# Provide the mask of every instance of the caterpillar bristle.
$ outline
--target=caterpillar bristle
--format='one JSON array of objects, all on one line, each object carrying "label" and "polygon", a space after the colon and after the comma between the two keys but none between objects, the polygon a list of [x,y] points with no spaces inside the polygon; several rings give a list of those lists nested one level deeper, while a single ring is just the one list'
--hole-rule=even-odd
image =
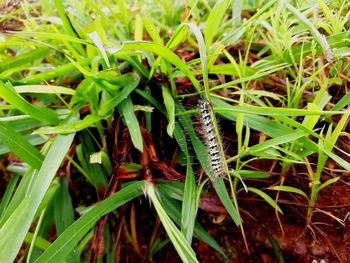
[{"label": "caterpillar bristle", "polygon": [[202,98],[198,101],[199,112],[199,116],[203,132],[203,136],[207,151],[210,167],[211,172],[214,177],[222,176],[224,173],[223,162],[225,162],[222,157],[220,153],[218,140],[221,140],[216,135],[212,117],[213,112],[210,103],[206,99]]}]

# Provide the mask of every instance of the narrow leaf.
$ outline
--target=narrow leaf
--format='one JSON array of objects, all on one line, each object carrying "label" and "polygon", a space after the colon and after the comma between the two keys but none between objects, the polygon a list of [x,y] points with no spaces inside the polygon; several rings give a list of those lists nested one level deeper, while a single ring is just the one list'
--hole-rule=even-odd
[{"label": "narrow leaf", "polygon": [[241,223],[241,219],[237,210],[229,196],[227,189],[224,182],[223,178],[219,177],[218,177],[214,183],[214,187],[222,203],[226,209],[237,226],[239,226]]},{"label": "narrow leaf", "polygon": [[191,247],[188,243],[183,234],[179,231],[166,212],[159,201],[155,191],[154,185],[152,183],[146,182],[145,187],[146,192],[148,196],[151,200],[155,208],[164,228],[166,231],[176,250],[183,262],[199,262],[196,257],[195,253]]},{"label": "narrow leaf", "polygon": [[136,149],[137,149],[142,152],[143,150],[143,141],[139,125],[139,123],[135,115],[132,101],[130,97],[129,97],[119,104],[118,108],[120,113],[123,117],[130,134],[132,142]]},{"label": "narrow leaf", "polygon": [[283,214],[283,213],[279,206],[278,205],[272,198],[262,191],[258,189],[250,187],[248,187],[247,190],[255,193],[261,197],[270,205],[276,210],[280,213]]},{"label": "narrow leaf", "polygon": [[0,81],[0,97],[5,100],[14,107],[25,113],[29,115],[35,119],[43,122],[49,124],[57,124],[59,121],[57,114],[51,109],[44,107],[39,107],[29,103],[15,91],[15,90],[9,83],[6,85]]},{"label": "narrow leaf", "polygon": [[18,157],[22,159],[35,169],[39,169],[41,165],[44,158],[42,154],[33,146],[9,125],[5,123],[0,123],[0,143],[4,144],[8,147],[10,151],[15,152]]}]

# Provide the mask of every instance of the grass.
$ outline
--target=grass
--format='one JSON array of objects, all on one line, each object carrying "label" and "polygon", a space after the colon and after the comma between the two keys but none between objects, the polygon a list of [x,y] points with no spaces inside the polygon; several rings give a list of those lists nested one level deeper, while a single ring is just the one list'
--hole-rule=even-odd
[{"label": "grass", "polygon": [[[305,227],[313,233],[320,227],[314,223],[315,212],[321,212],[318,201],[326,187],[334,187],[350,173],[349,154],[342,140],[349,137],[349,71],[350,37],[349,28],[350,4],[345,1],[291,1],[286,4],[282,1],[135,1],[131,4],[127,1],[25,1],[13,9],[2,2],[2,9],[7,12],[0,20],[0,147],[2,171],[0,209],[0,262],[11,262],[24,259],[28,262],[81,262],[89,257],[110,262],[122,259],[122,239],[115,237],[113,231],[120,231],[139,255],[145,252],[147,260],[156,260],[171,242],[183,262],[199,262],[202,256],[193,243],[196,238],[212,247],[223,261],[236,257],[209,234],[211,226],[199,224],[203,202],[207,196],[217,196],[221,202],[217,207],[224,208],[240,231],[248,254],[252,247],[247,239],[243,214],[251,212],[243,202],[246,195],[262,200],[275,211],[283,233],[283,211],[289,207],[281,204],[281,196],[287,196],[304,203],[307,209],[299,211]],[[215,120],[214,126],[217,137],[222,137],[220,152],[226,159],[224,176],[215,179],[210,173],[206,150],[195,123],[196,103],[199,93],[212,103],[214,113],[222,119],[221,129]],[[161,241],[161,230],[155,231],[148,248],[141,252],[138,240],[142,227],[135,217],[143,214],[122,205],[142,198],[142,194],[149,200],[166,234]],[[284,262],[283,253],[275,239],[269,236],[279,262]],[[131,233],[127,231],[128,210],[134,213],[130,221]],[[260,169],[263,162],[271,164],[269,169]],[[338,218],[327,211],[323,211],[330,218]],[[104,244],[104,250],[98,249],[98,244]]]}]

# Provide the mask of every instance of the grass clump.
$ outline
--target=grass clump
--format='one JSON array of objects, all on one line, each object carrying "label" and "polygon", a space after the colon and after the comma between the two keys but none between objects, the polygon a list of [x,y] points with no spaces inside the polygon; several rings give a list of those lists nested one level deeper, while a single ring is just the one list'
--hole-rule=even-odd
[{"label": "grass clump", "polygon": [[[339,191],[347,188],[346,177],[350,172],[349,137],[349,23],[350,5],[345,1],[226,1],[116,1],[56,1],[3,2],[0,23],[0,148],[2,169],[0,215],[0,261],[57,262],[148,260],[157,262],[178,255],[183,262],[206,262],[214,256],[220,261],[276,258],[280,262],[304,259],[346,260],[347,248],[336,249],[337,235],[327,224],[344,225],[347,213],[341,209],[350,198],[346,193],[336,205]],[[210,106],[210,114],[218,143],[225,173],[218,178],[211,175],[207,153],[196,118],[198,97],[204,97]],[[320,237],[330,251],[317,254],[314,245]],[[261,242],[254,231],[255,227],[261,230],[272,248]],[[298,237],[298,245],[307,247],[303,253],[296,253],[293,240]],[[220,231],[235,233],[230,236],[220,235]],[[221,119],[220,129],[215,116]],[[151,204],[141,202],[146,197]]]}]

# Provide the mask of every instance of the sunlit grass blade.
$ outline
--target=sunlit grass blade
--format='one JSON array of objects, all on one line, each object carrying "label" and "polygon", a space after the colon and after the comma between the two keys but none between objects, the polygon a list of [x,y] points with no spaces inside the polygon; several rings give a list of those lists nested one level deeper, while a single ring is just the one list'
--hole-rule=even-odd
[{"label": "sunlit grass blade", "polygon": [[14,89],[19,93],[35,93],[52,94],[75,95],[75,90],[73,89],[60,86],[42,85],[22,85],[20,86],[14,86]]},{"label": "sunlit grass blade", "polygon": [[341,178],[339,177],[335,177],[333,178],[332,178],[326,181],[318,187],[317,191],[319,192],[320,191],[324,188],[336,182]]},{"label": "sunlit grass blade", "polygon": [[327,61],[331,62],[333,58],[333,55],[329,45],[326,39],[315,27],[298,9],[289,4],[286,4],[287,9],[293,13],[298,20],[306,26],[314,37],[321,47]]},{"label": "sunlit grass blade", "polygon": [[244,155],[252,154],[253,155],[256,153],[264,151],[269,149],[275,146],[280,145],[285,143],[289,143],[294,141],[306,135],[305,134],[304,132],[298,132],[300,131],[289,134],[288,134],[271,139],[258,144],[254,145],[253,146],[248,148],[244,153]]},{"label": "sunlit grass blade", "polygon": [[103,45],[102,41],[100,37],[96,31],[89,33],[88,35],[94,43],[95,45],[98,49],[101,54],[102,57],[107,67],[110,68],[110,64],[106,50]]},{"label": "sunlit grass blade", "polygon": [[213,39],[225,14],[228,7],[230,6],[231,0],[218,0],[212,10],[210,12],[203,31],[204,36],[206,44],[206,48],[208,49],[212,45]]},{"label": "sunlit grass blade", "polygon": [[[39,73],[32,75],[20,80],[21,81],[15,81],[16,83],[23,84],[36,84],[40,83],[44,81],[48,81],[55,78],[62,77],[67,77],[71,75],[76,74],[79,72],[74,63],[68,63],[61,66],[59,66],[53,69],[46,72]],[[92,61],[89,59],[84,59],[79,61],[79,64],[83,66],[89,65]]]}]

